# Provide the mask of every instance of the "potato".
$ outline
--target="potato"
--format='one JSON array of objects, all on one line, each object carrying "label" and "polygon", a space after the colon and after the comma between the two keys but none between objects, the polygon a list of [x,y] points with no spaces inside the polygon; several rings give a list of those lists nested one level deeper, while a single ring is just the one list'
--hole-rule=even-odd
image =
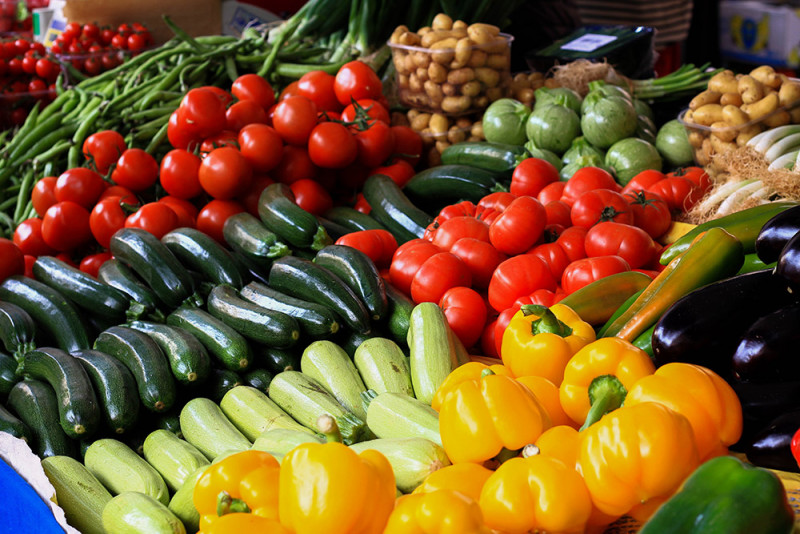
[{"label": "potato", "polygon": [[718,137],[716,133],[712,133],[709,137],[710,145],[714,152],[719,154],[724,153],[737,147],[736,143],[724,140]]},{"label": "potato", "polygon": [[765,93],[763,84],[751,76],[745,75],[740,78],[738,82],[738,90],[741,95],[744,104],[752,104],[762,99]]},{"label": "potato", "polygon": [[721,95],[719,92],[708,89],[708,90],[703,91],[697,95],[690,101],[689,106],[689,110],[695,110],[705,105],[719,103]]},{"label": "potato", "polygon": [[785,110],[781,110],[770,114],[764,118],[763,122],[765,126],[769,128],[773,128],[785,125],[790,124],[791,120],[791,116],[789,112]]},{"label": "potato", "polygon": [[472,104],[472,97],[462,95],[460,96],[447,96],[442,100],[441,107],[444,112],[449,113],[462,113],[467,111]]},{"label": "potato", "polygon": [[444,83],[447,79],[447,75],[448,71],[445,66],[437,62],[431,62],[428,67],[428,76],[430,80],[436,83]]},{"label": "potato", "polygon": [[497,70],[485,67],[474,69],[475,76],[484,86],[488,88],[497,86],[500,80],[500,75]]},{"label": "potato", "polygon": [[722,109],[722,114],[723,122],[728,125],[736,126],[747,123],[750,119],[748,115],[738,107],[734,105],[725,105]]},{"label": "potato", "polygon": [[482,125],[482,121],[476,121],[472,126],[470,130],[470,135],[476,137],[483,139],[484,137],[483,129]]},{"label": "potato", "polygon": [[736,138],[736,142],[737,146],[745,146],[750,139],[764,130],[759,124],[755,124],[740,130]]},{"label": "potato", "polygon": [[426,93],[430,98],[431,101],[434,105],[439,106],[444,96],[441,85],[436,83],[431,80],[424,81],[424,89]]},{"label": "potato", "polygon": [[800,83],[793,81],[787,81],[781,85],[778,92],[779,98],[779,104],[782,106],[791,107],[800,101]]},{"label": "potato", "polygon": [[693,130],[688,133],[688,137],[690,145],[696,148],[700,148],[706,136],[702,132],[698,130]]},{"label": "potato", "polygon": [[413,117],[409,117],[411,122],[411,128],[419,132],[427,128],[431,118],[431,114],[427,113],[421,113]]},{"label": "potato", "polygon": [[693,117],[693,122],[700,125],[709,126],[716,122],[720,122],[723,120],[722,115],[722,107],[720,104],[712,103],[708,103],[694,110]]},{"label": "potato", "polygon": [[441,139],[443,140],[437,140],[435,144],[435,148],[440,154],[447,148],[451,145],[451,143],[445,139]]},{"label": "potato", "polygon": [[443,64],[448,64],[455,58],[455,47],[457,43],[457,39],[451,37],[441,40],[433,44],[430,48],[432,59],[438,63]]},{"label": "potato", "polygon": [[775,72],[774,68],[768,65],[763,65],[754,69],[750,72],[750,76],[766,86],[776,89],[781,86],[782,81],[780,76]]},{"label": "potato", "polygon": [[488,57],[488,55],[484,50],[473,49],[471,51],[471,55],[467,65],[474,68],[478,67],[482,67],[486,65]]},{"label": "potato", "polygon": [[778,93],[772,92],[758,101],[751,103],[746,103],[741,106],[741,109],[753,120],[758,120],[773,112],[777,109],[779,101]]},{"label": "potato", "polygon": [[726,142],[730,142],[734,140],[737,136],[738,132],[737,128],[731,125],[724,121],[719,122],[715,122],[710,126],[715,130],[711,135],[715,136],[719,139]]},{"label": "potato", "polygon": [[743,104],[741,95],[737,92],[731,93],[723,93],[720,97],[719,103],[724,106],[731,105],[739,107]]},{"label": "potato", "polygon": [[453,19],[448,15],[444,13],[438,13],[434,18],[431,25],[434,30],[451,30],[453,27]]},{"label": "potato", "polygon": [[431,133],[436,139],[440,139],[444,138],[449,128],[449,122],[446,116],[439,113],[435,113],[431,115],[428,127],[430,128]]},{"label": "potato", "polygon": [[505,70],[510,68],[510,55],[501,53],[494,53],[489,55],[487,59],[486,66],[498,70]]},{"label": "potato", "polygon": [[708,89],[720,93],[738,93],[738,82],[732,71],[726,70],[716,74],[709,79],[708,85]]},{"label": "potato", "polygon": [[466,37],[458,40],[456,44],[453,64],[451,64],[451,68],[457,69],[468,65],[471,56],[474,43],[470,38]]},{"label": "potato", "polygon": [[466,140],[466,132],[464,128],[460,128],[456,125],[452,125],[449,129],[447,133],[447,139],[450,143],[455,144]]},{"label": "potato", "polygon": [[481,93],[482,87],[481,83],[475,79],[464,84],[461,88],[461,94],[472,97],[476,97]]}]

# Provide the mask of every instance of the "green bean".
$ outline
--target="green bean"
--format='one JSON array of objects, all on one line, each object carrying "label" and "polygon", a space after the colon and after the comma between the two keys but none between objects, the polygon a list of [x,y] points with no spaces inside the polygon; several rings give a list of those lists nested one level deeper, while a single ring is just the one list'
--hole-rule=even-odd
[{"label": "green bean", "polygon": [[152,155],[155,151],[167,137],[167,133],[169,124],[168,122],[163,124],[156,134],[151,140],[148,144],[145,149],[146,152]]},{"label": "green bean", "polygon": [[90,100],[93,98],[88,92],[81,89],[74,89],[78,97],[78,101],[75,107],[70,110],[69,112],[65,113],[64,118],[65,121],[69,121],[80,116]]},{"label": "green bean", "polygon": [[[50,148],[41,153],[36,155],[32,161],[35,164],[39,164],[42,162],[46,162],[52,166],[51,168],[55,166],[54,159],[70,149],[73,146],[70,140],[63,140],[56,143]],[[43,174],[45,176],[49,176],[54,174],[51,169],[51,172]]]},{"label": "green bean", "polygon": [[162,107],[151,108],[129,113],[126,118],[131,121],[135,121],[143,119],[152,119],[171,114],[178,106],[160,106]]},{"label": "green bean", "polygon": [[148,109],[156,102],[172,102],[177,100],[179,103],[183,96],[183,93],[176,91],[167,91],[163,90],[159,91],[155,90],[139,101],[135,106],[137,111]]},{"label": "green bean", "polygon": [[317,64],[287,63],[277,63],[275,66],[275,74],[289,78],[298,79],[303,75],[308,72],[316,70],[320,70],[330,74],[335,74],[348,60],[343,60],[336,63]]},{"label": "green bean", "polygon": [[63,118],[61,114],[55,114],[42,121],[39,121],[37,125],[31,129],[26,137],[19,137],[15,136],[7,147],[6,162],[10,163],[18,158],[23,153],[29,151],[34,144],[47,132],[58,131],[53,129],[61,123]]},{"label": "green bean", "polygon": [[234,82],[239,76],[233,56],[227,56],[224,61],[225,69],[231,82]]},{"label": "green bean", "polygon": [[201,51],[208,48],[200,43],[173,22],[168,15],[162,15],[162,18],[166,25],[172,30],[175,35],[175,37],[191,45],[196,50]]},{"label": "green bean", "polygon": [[12,219],[16,223],[21,222],[24,209],[30,200],[30,194],[33,186],[34,178],[34,171],[31,167],[24,175],[18,195],[16,205]]},{"label": "green bean", "polygon": [[89,130],[94,127],[95,121],[102,111],[102,101],[98,101],[96,105],[89,111],[72,137],[72,148],[71,146],[68,153],[67,164],[68,168],[79,167],[82,145],[84,140],[88,134]]}]

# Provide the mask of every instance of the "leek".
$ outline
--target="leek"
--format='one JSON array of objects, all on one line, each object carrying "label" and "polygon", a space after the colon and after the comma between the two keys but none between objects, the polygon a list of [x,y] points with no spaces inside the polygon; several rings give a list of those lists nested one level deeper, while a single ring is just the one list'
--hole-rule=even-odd
[{"label": "leek", "polygon": [[712,208],[716,207],[737,190],[754,182],[756,179],[748,179],[750,180],[737,181],[733,181],[720,186],[713,190],[711,194],[705,198],[692,209],[698,210],[702,213],[712,211]]},{"label": "leek", "polygon": [[800,125],[786,125],[767,130],[753,137],[753,138],[746,144],[758,152],[763,154],[774,144],[780,140],[788,136],[796,133],[800,133]]},{"label": "leek", "polygon": [[768,163],[771,163],[783,155],[796,150],[800,147],[800,132],[794,133],[782,138],[773,144],[763,155]]},{"label": "leek", "polygon": [[800,150],[794,150],[794,151],[784,154],[777,158],[768,166],[768,170],[787,169],[792,169],[799,154],[800,154]]},{"label": "leek", "polygon": [[764,187],[764,186],[761,180],[749,180],[749,183],[741,187],[727,197],[720,205],[716,212],[716,217],[721,217],[739,210],[736,208],[741,205],[742,201],[747,198],[755,192]]}]

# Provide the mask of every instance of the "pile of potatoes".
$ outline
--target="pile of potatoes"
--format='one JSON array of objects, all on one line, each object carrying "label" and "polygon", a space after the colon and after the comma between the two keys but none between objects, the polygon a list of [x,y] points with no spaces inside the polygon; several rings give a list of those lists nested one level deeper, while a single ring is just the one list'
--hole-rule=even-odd
[{"label": "pile of potatoes", "polygon": [[398,97],[403,104],[421,110],[455,116],[483,111],[492,101],[509,96],[511,78],[510,71],[510,36],[501,34],[497,26],[481,23],[467,24],[460,20],[453,21],[448,15],[441,13],[435,16],[430,27],[424,27],[415,32],[402,25],[397,27],[392,34],[389,42],[397,75]]},{"label": "pile of potatoes", "polygon": [[689,132],[689,140],[694,149],[696,162],[701,165],[709,164],[713,155],[745,145],[752,137],[765,130],[784,125],[800,123],[800,83],[777,72],[770,66],[763,65],[754,69],[748,74],[734,74],[730,69],[718,73],[709,80],[707,89],[694,97],[682,118]]}]

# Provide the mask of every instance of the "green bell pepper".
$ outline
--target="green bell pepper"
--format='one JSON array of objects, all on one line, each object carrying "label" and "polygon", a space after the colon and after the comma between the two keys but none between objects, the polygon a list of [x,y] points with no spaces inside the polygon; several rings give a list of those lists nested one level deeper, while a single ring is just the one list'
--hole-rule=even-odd
[{"label": "green bell pepper", "polygon": [[720,456],[707,461],[695,470],[685,482],[680,491],[667,500],[643,526],[638,534],[748,534],[757,532],[761,534],[788,534],[793,530],[794,514],[781,481],[775,473],[746,463],[733,456]]}]

